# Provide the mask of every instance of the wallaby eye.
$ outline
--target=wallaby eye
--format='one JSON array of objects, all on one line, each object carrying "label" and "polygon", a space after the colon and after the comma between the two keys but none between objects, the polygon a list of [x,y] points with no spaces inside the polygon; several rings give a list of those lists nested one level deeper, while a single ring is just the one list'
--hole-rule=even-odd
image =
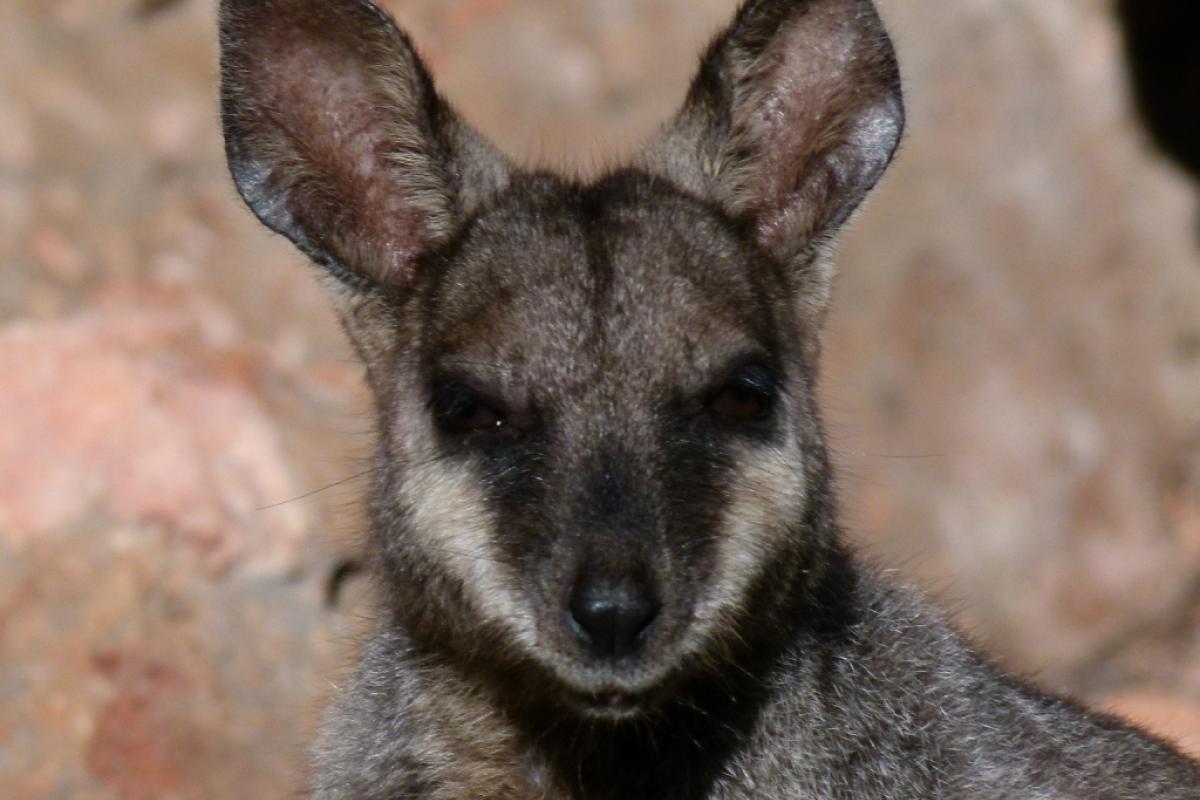
[{"label": "wallaby eye", "polygon": [[712,413],[719,417],[731,420],[748,421],[760,419],[766,416],[772,408],[776,392],[776,381],[772,373],[763,366],[747,366],[735,372],[731,378],[713,394],[707,406]]},{"label": "wallaby eye", "polygon": [[445,383],[435,386],[431,404],[435,421],[442,430],[448,433],[465,434],[477,431],[504,429],[508,424],[506,416],[477,392],[469,387],[459,383]]}]

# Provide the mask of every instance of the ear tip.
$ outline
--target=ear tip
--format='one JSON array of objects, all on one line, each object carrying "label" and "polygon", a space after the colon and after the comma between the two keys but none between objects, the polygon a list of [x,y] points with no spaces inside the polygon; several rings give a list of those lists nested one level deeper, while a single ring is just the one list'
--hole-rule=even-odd
[{"label": "ear tip", "polygon": [[231,28],[242,26],[247,18],[262,11],[264,7],[270,4],[271,0],[220,0],[217,13],[219,28],[223,32]]},{"label": "ear tip", "polygon": [[411,47],[411,41],[407,35],[396,23],[389,13],[369,0],[220,0],[217,14],[218,26],[222,39],[231,34],[266,26],[268,22],[279,23],[288,20],[319,31],[325,30],[330,26],[363,25],[362,14],[372,18],[365,24],[380,26],[390,34],[401,38],[405,45]]}]

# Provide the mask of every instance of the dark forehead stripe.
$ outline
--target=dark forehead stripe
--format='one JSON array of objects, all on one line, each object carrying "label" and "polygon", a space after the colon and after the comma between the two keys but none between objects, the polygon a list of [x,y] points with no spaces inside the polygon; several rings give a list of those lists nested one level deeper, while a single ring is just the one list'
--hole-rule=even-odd
[{"label": "dark forehead stripe", "polygon": [[425,322],[441,347],[451,350],[497,336],[514,306],[531,298],[542,301],[565,300],[579,292],[569,285],[587,274],[574,269],[584,252],[579,227],[564,211],[564,199],[572,192],[571,185],[553,176],[522,176],[496,204],[473,219],[439,256],[439,269],[431,275],[426,294]]},{"label": "dark forehead stripe", "polygon": [[[443,351],[488,351],[500,364],[537,354],[542,358],[571,358],[581,367],[580,349],[599,360],[665,357],[687,361],[691,350],[770,349],[774,317],[772,271],[765,268],[729,220],[663,181],[635,171],[624,171],[587,187],[552,178],[533,178],[527,186],[519,186],[471,225],[454,251],[444,255],[445,266],[426,312],[438,345]],[[613,365],[594,363],[593,368],[608,369]]]},{"label": "dark forehead stripe", "polygon": [[[724,328],[726,333],[754,340],[767,349],[775,328],[778,299],[786,296],[785,277],[745,239],[738,224],[710,205],[678,190],[670,184],[632,169],[612,175],[589,190],[590,252],[596,255],[593,268],[604,271],[610,302],[600,308],[612,331],[620,335],[627,319],[655,313],[664,324],[674,318],[675,328],[658,333],[682,335],[707,328]],[[683,315],[690,311],[694,316],[685,326]]]}]

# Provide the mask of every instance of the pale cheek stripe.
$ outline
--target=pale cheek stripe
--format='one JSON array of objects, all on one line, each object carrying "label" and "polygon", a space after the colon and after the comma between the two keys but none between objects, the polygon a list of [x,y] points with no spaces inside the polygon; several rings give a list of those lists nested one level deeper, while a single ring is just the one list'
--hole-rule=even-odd
[{"label": "pale cheek stripe", "polygon": [[[513,633],[517,640],[530,647],[536,644],[532,615],[512,588],[517,578],[494,550],[496,524],[476,477],[470,469],[449,463],[444,459],[414,456],[407,461],[414,466],[407,469],[400,490],[402,500],[410,510],[411,532],[418,539],[420,551],[437,562],[443,570],[460,582],[480,618],[499,625]],[[409,454],[433,452],[415,436],[406,442]]]},{"label": "pale cheek stripe", "polygon": [[745,595],[753,581],[784,548],[793,523],[804,511],[806,497],[803,480],[804,458],[793,433],[782,448],[742,452],[734,471],[735,479],[728,491],[729,503],[722,517],[722,528],[719,532],[715,576],[711,589],[696,610],[696,629],[688,639],[697,644],[723,622],[722,618],[738,610],[746,600]]}]

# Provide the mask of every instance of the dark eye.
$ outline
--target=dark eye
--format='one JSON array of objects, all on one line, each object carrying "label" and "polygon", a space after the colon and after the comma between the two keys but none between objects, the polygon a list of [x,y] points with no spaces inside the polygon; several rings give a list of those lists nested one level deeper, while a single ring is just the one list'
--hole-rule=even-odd
[{"label": "dark eye", "polygon": [[505,416],[473,389],[458,383],[448,383],[435,386],[431,405],[436,422],[442,430],[449,433],[464,434],[476,431],[501,429],[508,424]]},{"label": "dark eye", "polygon": [[773,404],[776,392],[776,381],[771,372],[764,367],[750,366],[739,370],[713,395],[708,404],[708,409],[714,414],[725,419],[746,421],[760,419],[766,416]]}]

